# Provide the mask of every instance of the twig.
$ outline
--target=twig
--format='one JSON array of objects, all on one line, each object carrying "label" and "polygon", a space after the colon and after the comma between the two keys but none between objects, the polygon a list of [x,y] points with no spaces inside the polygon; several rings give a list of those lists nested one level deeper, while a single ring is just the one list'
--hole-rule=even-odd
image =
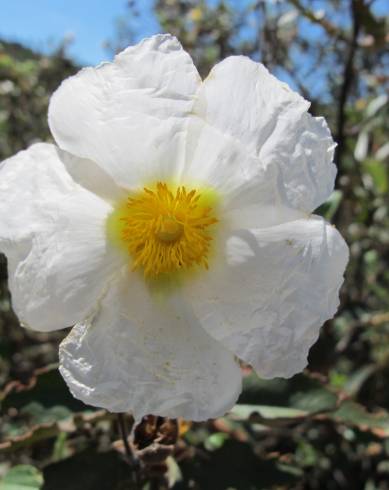
[{"label": "twig", "polygon": [[128,460],[132,460],[133,458],[132,450],[131,449],[128,440],[128,434],[126,426],[124,414],[120,413],[118,413],[118,422],[120,433],[125,449],[126,455]]},{"label": "twig", "polygon": [[139,489],[139,462],[130,446],[128,438],[128,433],[126,425],[125,415],[122,413],[118,413],[117,416],[119,429],[122,440],[125,448],[126,460],[131,470],[131,474],[132,482]]},{"label": "twig", "polygon": [[339,101],[339,108],[337,118],[337,127],[336,140],[338,144],[335,157],[335,164],[339,167],[345,144],[345,126],[346,116],[345,111],[348,98],[353,79],[355,54],[357,49],[357,40],[360,28],[360,24],[358,8],[357,4],[364,0],[351,0],[351,10],[353,22],[352,35],[349,47],[348,55],[344,67],[343,81],[340,92]]},{"label": "twig", "polygon": [[261,28],[259,31],[259,45],[262,59],[262,63],[267,67],[270,68],[269,50],[267,34],[268,19],[266,2],[264,0],[260,0],[257,6],[261,13],[262,19],[262,23]]},{"label": "twig", "polygon": [[332,37],[346,41],[347,39],[337,26],[334,25],[325,18],[317,16],[314,12],[305,7],[299,0],[289,0],[292,5],[299,11],[299,13],[312,22],[319,25]]}]

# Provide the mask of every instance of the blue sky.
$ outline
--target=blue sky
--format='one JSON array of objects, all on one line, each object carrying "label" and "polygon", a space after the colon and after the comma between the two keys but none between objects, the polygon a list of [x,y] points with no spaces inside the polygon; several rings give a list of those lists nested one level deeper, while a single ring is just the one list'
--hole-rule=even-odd
[{"label": "blue sky", "polygon": [[[113,39],[115,35],[116,21],[120,16],[127,14],[126,0],[0,0],[0,37],[8,40],[19,41],[38,51],[49,51],[67,36],[74,36],[74,40],[69,49],[69,54],[82,64],[94,64],[111,57],[103,45],[105,41]],[[141,17],[134,26],[143,36],[158,32],[159,27],[151,12],[150,6],[153,0],[143,0],[138,3],[142,5]]]},{"label": "blue sky", "polygon": [[[77,61],[82,64],[95,64],[112,57],[104,46],[104,42],[115,38],[117,20],[122,16],[128,16],[127,0],[0,0],[0,38],[21,42],[38,51],[49,52],[67,36],[74,36],[74,41],[69,47],[68,53]],[[141,18],[130,20],[139,38],[158,32],[160,28],[152,13],[151,6],[154,0],[139,0],[136,5],[141,5]],[[389,12],[388,0],[375,0],[374,5],[375,14],[381,15]],[[248,0],[229,0],[233,3],[240,5],[247,4]],[[325,7],[326,1],[315,0],[315,6],[320,7]],[[216,0],[208,0],[212,3]]]}]

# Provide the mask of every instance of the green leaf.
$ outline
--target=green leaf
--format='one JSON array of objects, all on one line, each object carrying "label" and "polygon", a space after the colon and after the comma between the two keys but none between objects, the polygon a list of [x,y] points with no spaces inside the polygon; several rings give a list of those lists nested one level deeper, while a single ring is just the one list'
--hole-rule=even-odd
[{"label": "green leaf", "polygon": [[94,407],[90,407],[75,399],[70,393],[55,364],[36,371],[26,384],[15,381],[11,381],[0,394],[1,407],[4,412],[11,411],[16,413],[2,425],[2,432],[3,440],[0,444],[0,452],[5,451],[16,450],[21,447],[32,445],[39,440],[57,437],[59,433],[63,431],[62,422],[68,422],[65,432],[71,432],[77,430],[76,418],[81,417],[79,423],[84,424],[83,417],[100,417],[99,411]]},{"label": "green leaf", "polygon": [[340,421],[346,424],[355,426],[361,430],[367,430],[372,432],[376,435],[384,438],[389,437],[389,414],[383,410],[379,413],[370,413],[360,404],[350,401],[346,401],[341,404],[338,410],[329,415],[329,417],[339,422]]},{"label": "green leaf", "polygon": [[67,438],[67,434],[64,432],[60,432],[58,435],[54,444],[53,453],[52,458],[54,462],[57,462],[63,459],[69,455],[69,453],[66,444]]},{"label": "green leaf", "polygon": [[309,415],[308,411],[301,410],[293,408],[259,405],[246,405],[238,404],[229,413],[232,418],[243,421],[249,419],[256,422],[264,423],[272,421],[288,421],[289,418],[294,420],[303,418]]},{"label": "green leaf", "polygon": [[0,444],[0,453],[14,451],[31,446],[40,441],[57,437],[63,432],[68,433],[74,433],[85,425],[89,426],[94,423],[104,420],[109,420],[114,416],[104,410],[89,412],[86,411],[74,414],[70,417],[64,419],[60,419],[39,424],[31,425],[21,423],[17,420],[14,422],[6,424],[2,431],[6,435]]},{"label": "green leaf", "polygon": [[379,194],[385,194],[388,190],[389,186],[388,185],[388,175],[387,168],[383,162],[378,160],[371,159],[367,159],[363,164],[363,168],[366,173],[370,175],[375,189]]},{"label": "green leaf", "polygon": [[296,459],[301,465],[305,467],[314,466],[317,464],[318,456],[317,452],[314,446],[308,442],[303,440],[300,440],[297,447],[296,452]]},{"label": "green leaf", "polygon": [[366,113],[367,117],[371,117],[373,116],[382,108],[388,103],[388,95],[384,94],[381,94],[370,101],[366,109]]},{"label": "green leaf", "polygon": [[330,410],[334,409],[337,403],[337,395],[329,390],[322,386],[318,386],[315,388],[312,387],[310,390],[304,391],[306,390],[296,391],[291,397],[291,405],[297,408],[302,409],[312,414],[319,412]]},{"label": "green leaf", "polygon": [[373,364],[368,364],[358,369],[350,376],[346,382],[343,387],[343,391],[347,393],[350,396],[355,396],[360,390],[364,384],[377,369],[377,366]]},{"label": "green leaf", "polygon": [[329,221],[331,221],[339,207],[341,203],[343,197],[343,193],[339,190],[335,190],[331,195],[328,200],[319,207],[315,212],[315,214],[319,214]]},{"label": "green leaf", "polygon": [[0,484],[0,490],[37,490],[41,489],[44,482],[42,474],[38,469],[32,466],[28,465],[19,465],[10,469],[4,477]]},{"label": "green leaf", "polygon": [[35,401],[33,401],[20,409],[18,416],[12,419],[2,427],[3,435],[11,438],[19,436],[38,426],[44,426],[47,430],[50,424],[64,420],[69,419],[73,416],[73,412],[66,407],[60,406],[55,406],[46,408],[41,404]]},{"label": "green leaf", "polygon": [[209,436],[206,440],[204,444],[205,448],[210,451],[216,450],[221,448],[225,442],[229,437],[229,435],[225,433],[219,432],[218,432]]},{"label": "green leaf", "polygon": [[288,380],[278,378],[271,380],[262,380],[253,373],[244,379],[244,389],[239,401],[240,404],[263,406],[261,401],[266,400],[266,405],[279,408],[284,407],[290,409],[296,409],[311,414],[318,412],[335,409],[337,404],[337,395],[331,391],[318,380],[305,374],[299,374]]},{"label": "green leaf", "polygon": [[362,161],[366,158],[368,150],[369,142],[369,135],[368,131],[361,131],[358,136],[357,142],[355,146],[354,153],[355,160]]}]

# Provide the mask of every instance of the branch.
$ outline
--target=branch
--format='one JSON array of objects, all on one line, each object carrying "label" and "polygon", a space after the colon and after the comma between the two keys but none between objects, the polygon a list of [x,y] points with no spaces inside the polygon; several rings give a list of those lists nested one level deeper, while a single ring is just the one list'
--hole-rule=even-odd
[{"label": "branch", "polygon": [[[117,416],[119,430],[123,443],[125,451],[126,461],[130,468],[131,472],[131,476],[132,482],[135,486],[135,488],[140,488],[139,477],[139,462],[132,449],[129,443],[127,427],[126,422],[127,424],[126,416],[122,413],[118,413]],[[130,422],[134,425],[134,419]]]},{"label": "branch", "polygon": [[339,100],[339,106],[337,120],[336,140],[338,144],[335,157],[335,164],[339,167],[345,144],[345,128],[346,116],[345,111],[350,89],[353,81],[354,67],[354,60],[357,47],[357,40],[360,29],[360,21],[358,7],[363,0],[351,0],[351,11],[353,24],[352,29],[352,36],[349,45],[348,53],[344,67],[343,80],[340,91]]},{"label": "branch", "polygon": [[344,41],[347,41],[347,37],[342,33],[338,27],[327,20],[326,18],[317,16],[312,10],[310,10],[303,5],[300,0],[288,0],[299,12],[303,16],[312,22],[316,24],[321,26],[326,32],[326,33],[332,37],[335,37]]}]

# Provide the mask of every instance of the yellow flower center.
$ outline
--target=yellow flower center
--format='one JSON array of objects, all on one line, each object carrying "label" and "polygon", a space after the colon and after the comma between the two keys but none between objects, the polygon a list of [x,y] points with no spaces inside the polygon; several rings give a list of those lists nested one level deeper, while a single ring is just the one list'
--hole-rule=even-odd
[{"label": "yellow flower center", "polygon": [[133,258],[133,269],[142,268],[146,277],[156,277],[162,274],[169,274],[177,271],[190,269],[195,265],[201,265],[208,269],[208,259],[212,238],[212,226],[217,222],[209,193],[205,192],[201,193],[195,189],[189,191],[183,186],[179,187],[169,186],[165,183],[158,182],[153,188],[145,188],[141,191],[128,196],[126,202],[117,207],[108,220],[108,229],[109,235],[113,233]]}]

